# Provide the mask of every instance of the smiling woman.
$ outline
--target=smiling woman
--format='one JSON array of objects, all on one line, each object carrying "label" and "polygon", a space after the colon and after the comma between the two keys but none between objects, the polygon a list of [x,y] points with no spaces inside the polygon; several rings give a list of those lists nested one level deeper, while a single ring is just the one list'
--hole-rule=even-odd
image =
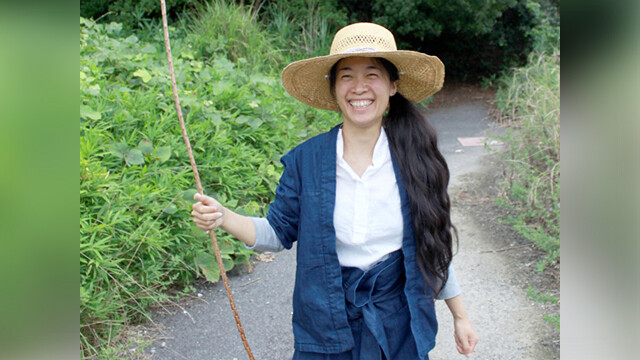
[{"label": "smiling woman", "polygon": [[411,102],[420,102],[441,88],[444,78],[443,64],[435,57],[411,51],[396,50],[394,37],[387,29],[372,23],[358,23],[343,28],[335,35],[330,55],[293,62],[282,73],[283,86],[293,97],[313,107],[342,112],[343,123],[297,146],[281,159],[285,168],[266,218],[251,218],[237,214],[210,197],[196,194],[192,214],[198,227],[206,231],[221,227],[257,251],[278,251],[291,248],[297,241],[297,264],[293,305],[294,359],[368,359],[428,359],[428,353],[434,347],[437,328],[434,306],[435,299],[444,299],[453,315],[457,348],[460,353],[470,355],[479,339],[466,314],[451,261],[455,231],[450,218],[450,204],[447,188],[449,177],[447,164],[438,149],[435,132]]}]

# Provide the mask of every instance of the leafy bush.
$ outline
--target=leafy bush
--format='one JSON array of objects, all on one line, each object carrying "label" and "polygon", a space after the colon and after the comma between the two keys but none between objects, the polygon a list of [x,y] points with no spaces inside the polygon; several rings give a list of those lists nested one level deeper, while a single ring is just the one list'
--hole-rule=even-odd
[{"label": "leafy bush", "polygon": [[[209,237],[191,224],[189,215],[194,191],[192,175],[175,113],[162,35],[157,27],[150,32],[126,36],[122,24],[112,23],[104,25],[80,18],[80,329],[83,355],[94,355],[121,326],[146,318],[148,307],[169,301],[176,295],[175,286],[188,286],[197,276],[206,275],[211,280],[216,280],[218,266],[212,262]],[[248,215],[263,216],[267,204],[271,201],[282,169],[278,157],[304,139],[327,129],[338,121],[336,114],[309,108],[286,95],[277,77],[242,69],[222,55],[202,61],[196,58],[193,46],[183,41],[191,36],[182,28],[171,28],[173,54],[183,110],[205,192],[216,196],[222,203]],[[251,252],[227,235],[219,236],[226,269],[247,262]]]},{"label": "leafy bush", "polygon": [[507,219],[525,238],[538,244],[548,255],[538,263],[538,269],[542,271],[546,265],[559,262],[560,231],[559,227],[560,207],[560,171],[559,76],[559,53],[531,53],[528,66],[514,70],[511,74],[503,76],[497,95],[497,104],[510,126],[503,138],[509,146],[505,156],[507,171],[506,181],[502,184],[506,194],[499,204],[515,211]]}]

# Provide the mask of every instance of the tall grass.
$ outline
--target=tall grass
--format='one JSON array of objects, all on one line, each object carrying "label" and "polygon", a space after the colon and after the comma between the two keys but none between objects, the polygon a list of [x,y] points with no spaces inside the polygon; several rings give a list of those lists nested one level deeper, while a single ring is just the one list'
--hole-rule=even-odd
[{"label": "tall grass", "polygon": [[226,55],[231,62],[243,64],[264,69],[281,67],[285,60],[276,46],[276,37],[273,33],[265,31],[258,19],[259,10],[247,5],[237,5],[233,2],[222,0],[208,0],[197,6],[197,11],[186,18],[190,34],[189,40],[193,45],[198,55],[207,58],[212,58],[219,55]]},{"label": "tall grass", "polygon": [[276,44],[282,51],[286,59],[286,63],[308,57],[326,55],[328,54],[333,36],[338,29],[346,25],[348,20],[344,11],[340,10],[337,2],[332,0],[327,1],[313,0],[278,0],[270,2],[263,12],[262,20],[267,26],[269,31],[278,35]]},{"label": "tall grass", "polygon": [[560,126],[559,118],[560,108],[560,74],[559,53],[557,49],[553,52],[532,53],[526,67],[516,69],[510,74],[502,78],[497,94],[497,104],[509,126],[504,138],[508,145],[508,151],[504,154],[507,165],[507,175],[503,185],[505,191],[500,203],[513,211],[508,220],[525,238],[538,244],[548,255],[538,263],[538,269],[543,270],[546,265],[555,265],[559,260],[560,232],[559,226],[560,208]]}]

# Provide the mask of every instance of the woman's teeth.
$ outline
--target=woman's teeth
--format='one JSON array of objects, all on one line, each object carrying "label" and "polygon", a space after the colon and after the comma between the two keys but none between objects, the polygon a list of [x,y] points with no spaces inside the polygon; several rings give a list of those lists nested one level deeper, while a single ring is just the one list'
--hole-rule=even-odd
[{"label": "woman's teeth", "polygon": [[367,106],[371,104],[374,101],[368,100],[359,100],[357,101],[349,101],[350,105],[356,108],[362,108]]}]

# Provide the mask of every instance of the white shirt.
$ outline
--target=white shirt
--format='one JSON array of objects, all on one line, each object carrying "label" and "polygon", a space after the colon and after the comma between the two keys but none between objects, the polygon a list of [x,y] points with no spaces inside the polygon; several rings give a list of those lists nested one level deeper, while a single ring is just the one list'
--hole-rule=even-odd
[{"label": "white shirt", "polygon": [[[359,178],[343,158],[344,150],[344,142],[341,128],[338,133],[336,148],[336,201],[334,213],[334,225],[336,232],[336,248],[340,265],[358,267],[366,271],[376,263],[385,259],[388,254],[402,247],[403,223],[400,198],[386,134],[383,128],[375,145],[371,164]],[[256,238],[254,246],[246,247],[259,252],[268,251],[280,251],[285,249],[266,218],[252,218],[256,231]],[[452,262],[449,267],[449,278],[437,299],[448,299],[461,294]]]},{"label": "white shirt", "polygon": [[371,165],[364,171],[361,177],[356,174],[348,163],[343,158],[344,150],[343,129],[339,129],[336,147],[336,198],[334,214],[334,225],[337,239],[336,248],[339,261],[342,266],[358,267],[363,270],[367,270],[390,253],[401,248],[403,235],[403,220],[401,210],[401,201],[391,158],[389,146],[385,131],[381,129],[379,137],[374,147]]}]

